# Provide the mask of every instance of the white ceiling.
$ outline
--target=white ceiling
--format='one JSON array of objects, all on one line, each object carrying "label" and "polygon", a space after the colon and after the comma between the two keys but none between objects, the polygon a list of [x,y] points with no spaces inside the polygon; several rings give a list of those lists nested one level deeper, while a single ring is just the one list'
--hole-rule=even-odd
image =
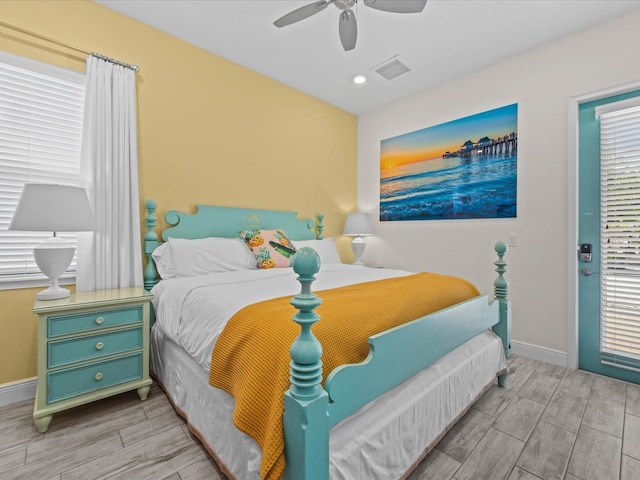
[{"label": "white ceiling", "polygon": [[[640,9],[640,0],[430,0],[421,14],[400,14],[383,12],[367,7],[360,0],[355,9],[358,26],[358,40],[354,50],[346,52],[342,49],[338,34],[339,10],[333,5],[306,19],[284,28],[275,28],[273,21],[292,10],[313,1],[306,0],[94,0],[103,5],[357,115],[373,110],[394,101],[544,44]],[[392,80],[387,80],[371,69],[396,55],[413,70]],[[354,85],[351,80],[356,74],[366,74],[369,80],[363,85]],[[134,63],[136,58],[122,59]]]}]

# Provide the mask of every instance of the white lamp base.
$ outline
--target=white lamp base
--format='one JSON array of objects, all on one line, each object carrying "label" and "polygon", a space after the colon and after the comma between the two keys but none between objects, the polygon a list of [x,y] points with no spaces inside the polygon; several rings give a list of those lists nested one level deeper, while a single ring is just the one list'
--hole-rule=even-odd
[{"label": "white lamp base", "polygon": [[360,237],[355,237],[352,242],[352,249],[354,254],[356,258],[354,265],[365,265],[360,259],[365,250],[366,246],[364,239]]},{"label": "white lamp base", "polygon": [[49,287],[49,288],[40,292],[36,293],[36,300],[50,300],[66,298],[70,296],[70,290],[59,286],[57,283],[57,279],[55,279],[55,286],[53,283],[53,278]]},{"label": "white lamp base", "polygon": [[75,247],[65,242],[64,240],[54,236],[45,240],[34,248],[34,258],[37,265],[40,269],[50,280],[50,284],[49,288],[36,294],[36,299],[41,300],[51,300],[65,298],[70,296],[70,291],[59,286],[58,279],[68,268],[73,258]]}]

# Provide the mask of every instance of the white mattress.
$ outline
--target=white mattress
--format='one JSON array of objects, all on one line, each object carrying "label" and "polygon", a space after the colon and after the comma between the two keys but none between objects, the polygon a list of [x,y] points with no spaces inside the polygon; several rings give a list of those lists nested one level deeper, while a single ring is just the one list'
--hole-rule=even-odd
[{"label": "white mattress", "polygon": [[[278,269],[274,271],[257,271],[263,287],[234,293],[233,282],[247,283],[243,273],[223,277],[163,281],[153,289],[157,320],[151,332],[151,368],[176,406],[185,416],[226,472],[239,480],[259,479],[260,449],[253,439],[235,428],[231,420],[234,402],[230,394],[208,385],[208,371],[212,347],[227,318],[244,305],[273,296],[292,295],[299,292],[299,285],[290,269]],[[441,435],[473,402],[506,366],[501,340],[491,332],[487,331],[463,345],[408,381],[362,408],[332,428],[330,438],[330,478],[350,480],[378,478],[391,479],[400,478],[413,466]],[[314,286],[314,291],[361,281],[363,274],[374,280],[409,273],[330,264],[322,269]]]}]

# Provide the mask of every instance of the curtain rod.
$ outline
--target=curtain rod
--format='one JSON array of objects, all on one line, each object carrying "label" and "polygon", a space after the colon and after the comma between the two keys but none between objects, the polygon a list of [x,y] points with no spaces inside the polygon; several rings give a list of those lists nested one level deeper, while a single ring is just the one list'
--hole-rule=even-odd
[{"label": "curtain rod", "polygon": [[136,65],[123,62],[98,53],[89,51],[75,46],[31,31],[0,21],[0,25],[18,32],[44,40],[76,51],[87,55],[91,55],[106,61],[123,66],[132,70],[135,72],[139,72],[140,68]]}]

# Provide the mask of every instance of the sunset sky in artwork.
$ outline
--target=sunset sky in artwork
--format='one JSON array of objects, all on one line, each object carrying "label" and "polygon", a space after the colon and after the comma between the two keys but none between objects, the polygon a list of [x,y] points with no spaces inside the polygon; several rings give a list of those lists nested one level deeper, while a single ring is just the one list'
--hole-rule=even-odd
[{"label": "sunset sky in artwork", "polygon": [[476,143],[481,137],[497,138],[517,131],[517,103],[507,106],[463,118],[435,126],[389,138],[381,141],[380,169],[392,168],[400,165],[438,158],[448,151],[455,152],[468,140]]}]

